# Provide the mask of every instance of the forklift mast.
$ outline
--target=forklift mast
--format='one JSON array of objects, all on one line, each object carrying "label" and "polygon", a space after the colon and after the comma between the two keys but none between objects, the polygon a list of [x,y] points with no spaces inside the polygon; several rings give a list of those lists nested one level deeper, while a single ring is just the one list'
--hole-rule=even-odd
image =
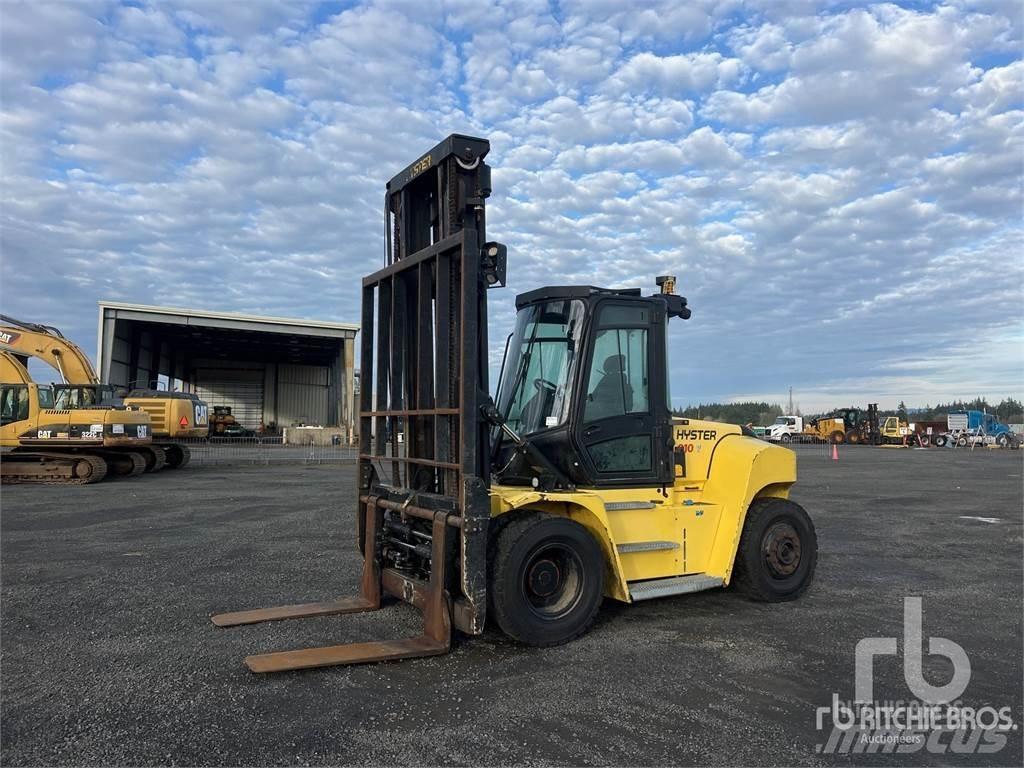
[{"label": "forklift mast", "polygon": [[[487,242],[485,202],[491,191],[490,168],[484,161],[490,148],[487,140],[453,134],[392,178],[385,193],[386,265],[363,280],[362,314],[359,491],[360,511],[372,500],[388,512],[379,543],[384,562],[399,569],[431,567],[425,523],[444,511],[450,526],[458,531],[458,552],[451,554],[459,584],[451,584],[455,625],[472,634],[482,630],[486,604],[485,566],[487,526],[489,521],[490,427],[481,410],[488,397],[487,288],[505,284],[505,246]],[[368,516],[358,513],[359,547],[364,548]]]}]

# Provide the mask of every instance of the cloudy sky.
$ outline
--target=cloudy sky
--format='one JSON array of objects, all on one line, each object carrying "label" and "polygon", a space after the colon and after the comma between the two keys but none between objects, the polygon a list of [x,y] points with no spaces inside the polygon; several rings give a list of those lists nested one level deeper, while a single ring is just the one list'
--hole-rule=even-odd
[{"label": "cloudy sky", "polygon": [[2,311],[59,326],[91,352],[95,347],[96,301],[105,299],[356,322],[358,278],[383,263],[381,203],[384,181],[444,135],[456,131],[489,137],[494,170],[488,234],[510,246],[510,289],[491,293],[492,339],[508,333],[514,293],[551,282],[651,287],[655,274],[676,273],[694,311],[691,321],[672,323],[673,396],[676,403],[757,397],[781,402],[790,386],[804,410],[871,401],[921,404],[956,397],[1021,395],[1024,388],[1022,173],[1024,154],[1024,74],[1021,5],[1014,0],[866,5],[795,0],[621,3],[610,0],[489,4],[480,0],[413,0],[359,4],[173,0],[166,2],[0,3],[2,103]]}]

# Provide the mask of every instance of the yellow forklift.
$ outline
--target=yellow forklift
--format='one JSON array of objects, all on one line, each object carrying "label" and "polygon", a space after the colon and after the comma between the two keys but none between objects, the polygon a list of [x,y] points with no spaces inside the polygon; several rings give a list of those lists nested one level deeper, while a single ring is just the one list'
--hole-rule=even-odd
[{"label": "yellow forklift", "polygon": [[357,545],[364,556],[360,596],[217,615],[212,622],[222,627],[286,619],[377,610],[388,595],[412,604],[424,614],[424,632],[416,637],[282,651],[247,657],[250,670],[268,672],[426,656],[449,651],[454,631],[477,636],[490,616],[507,635],[526,645],[547,646],[567,642],[589,629],[604,597],[627,603],[732,586],[749,598],[771,602],[797,599],[810,585],[817,561],[816,533],[809,515],[788,496],[797,476],[794,452],[766,443],[738,426],[671,417],[666,344],[669,320],[687,320],[691,312],[669,275],[658,279],[658,292],[585,286],[546,286],[516,297],[517,320],[507,345],[496,401],[488,396],[487,288],[505,285],[506,248],[485,236],[485,201],[491,191],[487,140],[454,134],[392,178],[385,193],[386,266],[363,279]]}]

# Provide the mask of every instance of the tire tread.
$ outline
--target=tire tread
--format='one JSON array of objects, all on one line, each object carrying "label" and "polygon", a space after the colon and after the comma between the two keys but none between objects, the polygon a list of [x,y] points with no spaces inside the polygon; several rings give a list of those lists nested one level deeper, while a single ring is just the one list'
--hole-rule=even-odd
[{"label": "tire tread", "polygon": [[494,557],[491,561],[490,590],[490,601],[494,617],[502,631],[514,640],[535,647],[550,647],[565,644],[584,634],[593,625],[603,600],[597,599],[577,628],[569,635],[552,639],[545,639],[539,636],[526,636],[517,629],[504,609],[510,603],[505,592],[505,579],[497,578],[509,565],[509,561],[516,544],[533,529],[551,520],[564,519],[559,516],[534,511],[521,513],[502,527],[492,539],[493,545]]},{"label": "tire tread", "polygon": [[[754,500],[748,509],[735,559],[732,583],[740,593],[751,599],[764,602],[774,602],[794,600],[803,595],[811,585],[817,564],[818,554],[816,543],[816,535],[809,575],[797,589],[782,598],[766,591],[758,584],[747,560],[749,544],[747,539],[749,531],[757,527],[757,521],[771,512],[772,508],[781,504],[785,505],[794,504],[786,499],[772,497]],[[814,529],[813,523],[808,516],[807,520],[813,533]]]}]

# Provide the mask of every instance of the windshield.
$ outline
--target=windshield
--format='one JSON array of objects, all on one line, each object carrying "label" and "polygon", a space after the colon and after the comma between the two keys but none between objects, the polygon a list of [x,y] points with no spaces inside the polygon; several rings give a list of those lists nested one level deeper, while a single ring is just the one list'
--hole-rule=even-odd
[{"label": "windshield", "polygon": [[54,405],[54,397],[52,389],[48,386],[38,386],[37,391],[38,404],[40,409],[53,409]]},{"label": "windshield", "polygon": [[558,300],[529,306],[519,311],[513,333],[510,339],[498,392],[498,408],[510,427],[523,435],[562,425],[568,419],[571,402],[570,392],[578,354],[585,308],[580,300]]},{"label": "windshield", "polygon": [[114,388],[109,385],[56,385],[56,398],[57,408],[61,410],[94,408],[102,404],[110,404],[114,395]]},{"label": "windshield", "polygon": [[777,418],[774,423],[776,425],[785,425],[791,422],[785,417],[777,417]]}]

